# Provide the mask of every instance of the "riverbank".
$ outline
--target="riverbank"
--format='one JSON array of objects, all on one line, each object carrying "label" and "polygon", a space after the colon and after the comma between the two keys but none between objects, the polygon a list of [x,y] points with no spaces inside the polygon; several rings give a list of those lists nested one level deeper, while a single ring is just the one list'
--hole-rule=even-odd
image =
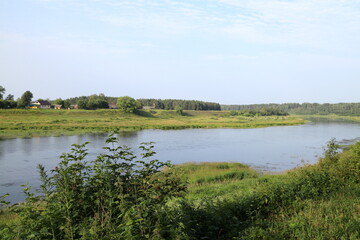
[{"label": "riverbank", "polygon": [[[188,163],[175,166],[174,171],[182,173],[182,178],[188,182],[188,190],[183,200],[172,199],[164,208],[161,221],[156,223],[157,239],[178,239],[178,235],[186,239],[329,239],[360,239],[360,220],[359,216],[360,204],[360,170],[359,166],[360,158],[360,142],[341,153],[337,153],[336,146],[329,144],[324,156],[316,165],[305,165],[280,174],[272,175],[258,173],[249,167],[239,163]],[[16,236],[23,217],[13,212],[0,210],[0,238],[5,239],[18,239],[10,237]],[[175,231],[174,235],[160,229],[169,227]]]},{"label": "riverbank", "polygon": [[138,114],[127,114],[114,109],[98,110],[56,110],[52,109],[48,110],[42,109],[10,109],[8,110],[0,110],[0,138],[17,138],[45,136],[75,135],[89,133],[100,133],[118,131],[133,131],[147,129],[165,129],[208,128],[259,128],[273,126],[287,126],[303,124],[306,122],[302,117],[296,116],[262,116],[256,117],[230,116],[228,111],[184,111],[182,115],[177,114],[176,111],[166,110],[155,110],[139,111]]},{"label": "riverbank", "polygon": [[298,115],[296,116],[300,116],[307,120],[312,121],[322,121],[320,122],[328,121],[332,121],[353,122],[360,122],[360,116],[342,116],[334,114],[329,114],[327,115]]}]

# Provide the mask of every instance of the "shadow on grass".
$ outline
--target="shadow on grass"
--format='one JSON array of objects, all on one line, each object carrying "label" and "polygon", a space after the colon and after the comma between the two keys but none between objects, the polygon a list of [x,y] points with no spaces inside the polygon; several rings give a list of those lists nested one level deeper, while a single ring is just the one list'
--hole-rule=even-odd
[{"label": "shadow on grass", "polygon": [[184,111],[182,114],[182,116],[193,116],[193,115],[189,113]]},{"label": "shadow on grass", "polygon": [[142,110],[138,110],[140,109],[136,110],[135,110],[134,114],[138,115],[139,116],[151,118],[154,118],[154,116],[149,112]]}]

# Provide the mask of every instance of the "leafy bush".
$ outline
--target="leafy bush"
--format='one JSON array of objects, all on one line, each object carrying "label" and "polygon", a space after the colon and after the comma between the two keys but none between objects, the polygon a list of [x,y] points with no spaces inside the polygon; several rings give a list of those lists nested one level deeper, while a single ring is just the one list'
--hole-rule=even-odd
[{"label": "leafy bush", "polygon": [[150,159],[155,154],[152,143],[144,143],[139,147],[142,151],[141,160],[137,160],[130,148],[117,145],[118,139],[111,135],[106,141],[109,147],[104,147],[108,153],[100,154],[96,159],[89,162],[85,160],[87,155],[86,143],[79,145],[74,144],[71,152],[62,155],[60,164],[52,172],[51,176],[48,176],[43,166],[39,165],[42,184],[42,197],[35,197],[28,186],[23,190],[27,196],[26,202],[15,208],[21,220],[17,235],[21,239],[160,239],[177,226],[169,225],[160,225],[160,221],[166,210],[166,204],[174,197],[181,197],[187,188],[174,171],[162,171],[163,167],[172,168],[170,163]]}]

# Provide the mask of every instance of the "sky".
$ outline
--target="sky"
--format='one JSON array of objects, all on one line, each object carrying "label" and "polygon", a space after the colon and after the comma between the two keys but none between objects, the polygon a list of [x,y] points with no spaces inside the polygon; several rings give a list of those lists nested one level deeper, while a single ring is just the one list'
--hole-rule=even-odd
[{"label": "sky", "polygon": [[6,88],[5,95],[14,94],[16,99],[29,89],[36,98],[51,99],[72,97],[103,93],[108,96],[118,97],[127,95],[134,98],[189,99],[217,102],[223,104],[240,104],[306,102],[330,103],[345,102],[360,102],[360,1],[355,0],[127,0],[0,0],[0,85]]}]

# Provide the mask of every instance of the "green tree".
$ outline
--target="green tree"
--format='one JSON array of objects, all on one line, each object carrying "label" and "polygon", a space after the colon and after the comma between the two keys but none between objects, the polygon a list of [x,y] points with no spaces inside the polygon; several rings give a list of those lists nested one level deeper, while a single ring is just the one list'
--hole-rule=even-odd
[{"label": "green tree", "polygon": [[64,107],[65,109],[69,109],[71,106],[70,101],[68,100],[64,100]]},{"label": "green tree", "polygon": [[24,108],[29,105],[32,100],[33,96],[33,95],[30,91],[26,91],[21,97],[18,101],[18,107],[23,108]]},{"label": "green tree", "polygon": [[0,99],[3,99],[3,96],[5,92],[5,88],[4,87],[0,85]]},{"label": "green tree", "polygon": [[120,110],[127,113],[134,113],[137,108],[138,110],[139,105],[135,99],[128,96],[122,96],[124,97],[119,97],[117,101],[117,105]]},{"label": "green tree", "polygon": [[178,113],[176,114],[183,115],[183,108],[181,106],[176,106],[175,109],[175,111]]},{"label": "green tree", "polygon": [[85,98],[85,100],[81,99],[77,101],[78,109],[86,109],[87,105],[87,102]]},{"label": "green tree", "polygon": [[9,93],[5,99],[6,100],[14,100],[14,95],[10,94]]}]

